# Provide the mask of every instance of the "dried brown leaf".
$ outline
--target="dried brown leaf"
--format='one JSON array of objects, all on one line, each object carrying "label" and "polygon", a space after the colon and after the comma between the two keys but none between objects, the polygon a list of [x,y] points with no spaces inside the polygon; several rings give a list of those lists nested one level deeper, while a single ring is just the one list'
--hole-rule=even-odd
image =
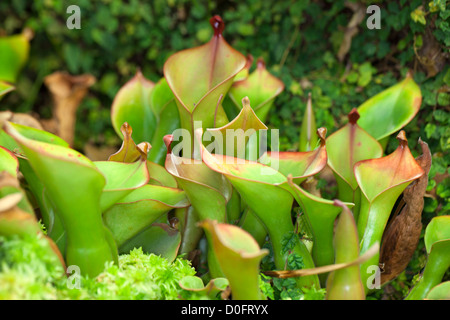
[{"label": "dried brown leaf", "polygon": [[39,121],[31,115],[23,113],[14,113],[10,111],[3,111],[1,112],[0,113],[0,123],[7,121],[27,126],[42,130],[43,130],[43,127]]},{"label": "dried brown leaf", "polygon": [[117,151],[117,148],[113,146],[98,146],[95,144],[91,142],[86,142],[83,148],[83,154],[88,158],[93,161],[106,161],[110,156],[112,154]]},{"label": "dried brown leaf", "polygon": [[380,264],[383,271],[381,274],[381,283],[385,283],[395,278],[407,267],[418,244],[422,228],[421,217],[424,204],[424,196],[428,183],[428,175],[431,165],[432,157],[427,144],[419,139],[419,143],[422,149],[422,155],[416,158],[417,163],[421,166],[425,174],[415,181],[404,190],[402,199],[398,207],[402,211],[392,219],[383,236],[380,254]]},{"label": "dried brown leaf", "polygon": [[379,251],[379,247],[378,242],[371,247],[363,254],[356,259],[350,262],[346,263],[342,263],[322,266],[320,267],[306,269],[294,270],[272,271],[267,271],[263,274],[273,277],[280,278],[289,278],[305,276],[320,274],[326,273],[338,270],[361,264],[369,259],[375,255]]},{"label": "dried brown leaf", "polygon": [[344,4],[348,7],[354,12],[352,17],[347,26],[344,30],[344,37],[340,47],[337,55],[340,62],[343,62],[344,58],[350,49],[353,37],[358,33],[358,26],[364,19],[366,15],[366,9],[364,5],[359,3],[349,2],[349,1]]},{"label": "dried brown leaf", "polygon": [[0,214],[3,212],[9,211],[19,203],[23,196],[23,194],[21,193],[13,193],[0,198]]},{"label": "dried brown leaf", "polygon": [[313,175],[312,177],[308,177],[306,180],[301,183],[301,187],[306,191],[318,197],[321,197],[321,193],[319,188],[317,188],[318,182],[318,181]]},{"label": "dried brown leaf", "polygon": [[57,130],[56,134],[73,146],[76,118],[76,110],[88,91],[88,88],[94,84],[96,80],[94,76],[88,74],[73,76],[65,72],[56,72],[47,76],[44,81],[52,95],[54,101],[53,112],[53,121],[47,122],[51,125],[56,126]]},{"label": "dried brown leaf", "polygon": [[428,27],[422,37],[422,45],[419,50],[414,45],[414,49],[417,59],[421,66],[426,72],[428,78],[434,77],[437,74],[444,69],[447,64],[449,56],[448,52],[444,50],[436,39],[432,32],[430,28]]}]

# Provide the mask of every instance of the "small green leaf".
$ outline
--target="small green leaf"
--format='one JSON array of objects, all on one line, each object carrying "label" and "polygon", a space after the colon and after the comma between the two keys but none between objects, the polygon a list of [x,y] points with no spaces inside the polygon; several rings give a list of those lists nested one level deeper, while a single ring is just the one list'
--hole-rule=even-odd
[{"label": "small green leaf", "polygon": [[263,295],[272,300],[275,300],[274,294],[274,290],[270,283],[270,281],[271,277],[265,276],[265,275],[261,273],[259,282],[260,284],[260,289]]},{"label": "small green leaf", "polygon": [[288,270],[296,270],[303,269],[304,267],[303,258],[297,254],[293,253],[288,256],[287,264]]},{"label": "small green leaf", "polygon": [[426,25],[425,13],[422,6],[420,6],[417,8],[412,12],[411,13],[411,18],[414,22],[418,22],[422,24],[422,25]]},{"label": "small green leaf", "polygon": [[282,254],[288,253],[289,252],[296,246],[299,239],[298,240],[298,236],[294,231],[290,231],[284,235],[281,241],[282,249]]},{"label": "small green leaf", "polygon": [[363,87],[367,86],[370,82],[372,78],[372,75],[374,71],[374,69],[371,65],[371,64],[367,62],[359,66],[359,70],[358,70],[360,75],[358,81],[357,85]]}]

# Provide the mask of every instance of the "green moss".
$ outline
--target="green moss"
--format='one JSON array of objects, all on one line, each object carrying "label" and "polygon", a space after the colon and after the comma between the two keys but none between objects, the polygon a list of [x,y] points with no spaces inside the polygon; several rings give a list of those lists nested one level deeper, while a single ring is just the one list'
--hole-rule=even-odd
[{"label": "green moss", "polygon": [[[121,255],[119,259],[119,265],[107,264],[103,273],[94,279],[85,277],[77,279],[73,273],[66,278],[63,268],[56,257],[49,255],[45,248],[48,244],[45,240],[34,237],[21,238],[17,237],[6,238],[0,236],[0,300],[29,300],[33,299],[46,300],[60,299],[131,300],[165,300],[180,299],[182,290],[178,284],[183,277],[195,274],[195,270],[191,266],[189,261],[182,259],[176,259],[172,264],[162,257],[151,254],[144,254],[141,248],[132,250],[129,254]],[[74,285],[79,280],[79,289]]]},{"label": "green moss", "polygon": [[10,238],[0,237],[0,300],[35,299],[57,299],[59,295],[58,290],[59,284],[65,279],[64,270],[56,256],[50,255],[45,247],[47,244],[46,239],[28,236],[24,238],[15,236]]}]

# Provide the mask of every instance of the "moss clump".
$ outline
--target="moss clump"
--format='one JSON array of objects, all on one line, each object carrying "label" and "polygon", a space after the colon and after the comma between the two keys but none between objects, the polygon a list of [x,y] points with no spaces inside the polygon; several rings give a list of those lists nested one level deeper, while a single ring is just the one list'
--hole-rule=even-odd
[{"label": "moss clump", "polygon": [[[183,291],[178,283],[183,277],[195,274],[195,269],[191,267],[190,262],[180,258],[171,263],[164,258],[153,254],[144,254],[141,248],[132,250],[129,254],[121,255],[119,259],[119,265],[106,264],[104,272],[95,278],[80,277],[76,279],[73,273],[69,278],[65,276],[63,268],[56,257],[48,254],[48,244],[44,239],[30,236],[22,237],[14,236],[12,237],[0,237],[0,300],[29,300],[33,299],[44,300],[67,299],[150,300],[166,300],[179,299]],[[74,286],[75,281],[79,281],[79,286]]]}]

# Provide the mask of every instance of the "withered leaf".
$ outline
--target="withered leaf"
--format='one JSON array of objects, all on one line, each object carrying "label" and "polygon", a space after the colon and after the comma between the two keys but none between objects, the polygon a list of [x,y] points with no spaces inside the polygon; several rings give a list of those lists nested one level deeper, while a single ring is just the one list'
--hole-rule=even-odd
[{"label": "withered leaf", "polygon": [[394,216],[384,232],[380,254],[380,264],[382,268],[381,279],[382,284],[387,282],[397,277],[407,267],[418,244],[422,228],[422,224],[421,220],[424,203],[424,196],[428,182],[428,175],[431,165],[432,159],[428,144],[419,139],[419,143],[422,149],[422,155],[416,158],[417,163],[421,166],[425,173],[405,189],[403,193],[403,197],[398,206],[397,212],[400,211],[398,215]]},{"label": "withered leaf", "polygon": [[85,96],[88,92],[88,88],[93,85],[96,81],[95,77],[89,74],[73,76],[65,72],[55,72],[45,77],[45,83],[52,95],[54,101],[53,112],[53,118],[49,121],[43,121],[46,130],[56,134],[66,141],[72,146],[74,141],[75,126],[76,120],[76,110]]},{"label": "withered leaf", "polygon": [[41,124],[36,118],[31,115],[24,113],[15,113],[8,110],[0,112],[0,123],[7,121],[27,126],[38,129],[43,130],[43,126]]},{"label": "withered leaf", "polygon": [[340,62],[342,62],[347,54],[351,47],[352,39],[358,32],[358,26],[364,19],[366,15],[366,9],[363,4],[346,1],[345,6],[350,8],[354,12],[351,19],[348,24],[344,31],[344,36],[337,55]]},{"label": "withered leaf", "polygon": [[306,191],[318,197],[321,197],[321,193],[319,188],[317,188],[318,182],[319,182],[313,175],[312,177],[308,177],[306,180],[301,183],[301,187]]},{"label": "withered leaf", "polygon": [[273,277],[285,279],[286,278],[290,278],[304,276],[326,273],[342,269],[361,264],[369,259],[375,255],[379,250],[379,246],[376,242],[371,248],[354,260],[349,262],[327,265],[319,267],[305,269],[293,270],[272,271],[268,271],[262,272],[266,275]]},{"label": "withered leaf", "polygon": [[444,50],[436,39],[432,32],[431,28],[428,26],[425,31],[422,37],[422,44],[419,50],[414,45],[414,51],[417,59],[429,78],[433,77],[445,68],[449,57],[449,53]]}]

